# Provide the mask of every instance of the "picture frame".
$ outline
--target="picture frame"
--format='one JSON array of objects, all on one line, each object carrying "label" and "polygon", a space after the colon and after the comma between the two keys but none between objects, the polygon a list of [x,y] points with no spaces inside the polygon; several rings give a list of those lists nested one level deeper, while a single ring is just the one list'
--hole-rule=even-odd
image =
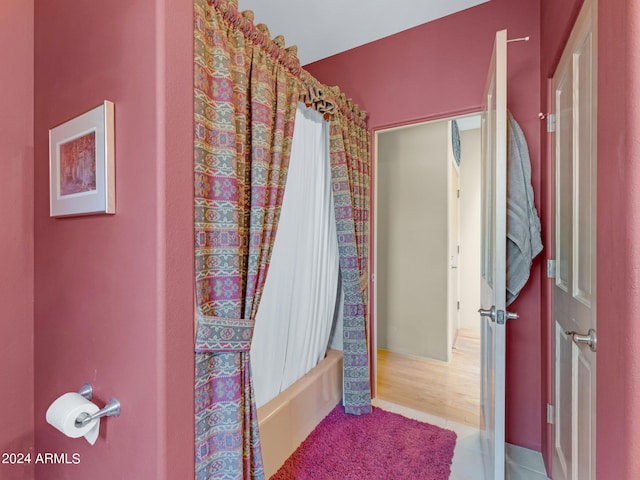
[{"label": "picture frame", "polygon": [[114,104],[106,99],[102,104],[49,130],[50,213],[51,217],[103,214],[115,214],[115,169]]}]

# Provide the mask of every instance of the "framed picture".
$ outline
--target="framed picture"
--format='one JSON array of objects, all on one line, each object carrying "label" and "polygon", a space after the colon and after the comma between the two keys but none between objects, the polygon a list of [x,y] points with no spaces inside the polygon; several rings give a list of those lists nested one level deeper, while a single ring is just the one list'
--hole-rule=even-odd
[{"label": "framed picture", "polygon": [[49,130],[50,199],[50,216],[55,217],[98,214],[115,214],[115,180],[114,103],[105,100],[103,104],[56,127]]}]

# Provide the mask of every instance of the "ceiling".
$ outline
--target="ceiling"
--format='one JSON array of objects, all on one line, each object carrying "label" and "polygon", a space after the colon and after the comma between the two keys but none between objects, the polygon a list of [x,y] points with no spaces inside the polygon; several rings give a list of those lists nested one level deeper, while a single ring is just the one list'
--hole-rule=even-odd
[{"label": "ceiling", "polygon": [[297,45],[300,62],[304,65],[393,34],[480,4],[489,0],[395,0],[392,7],[390,0],[325,0],[321,1],[297,0],[239,0],[239,11],[252,10],[255,15],[255,24],[262,23],[267,25],[272,36],[285,35],[286,46]]}]

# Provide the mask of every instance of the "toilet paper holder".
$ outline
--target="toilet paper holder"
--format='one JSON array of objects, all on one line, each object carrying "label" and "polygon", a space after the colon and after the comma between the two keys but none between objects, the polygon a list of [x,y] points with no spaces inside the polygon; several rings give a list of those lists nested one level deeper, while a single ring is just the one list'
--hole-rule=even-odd
[{"label": "toilet paper holder", "polygon": [[[80,428],[86,425],[95,419],[108,416],[114,416],[116,417],[120,415],[121,407],[119,402],[116,398],[112,398],[103,408],[93,414],[90,414],[85,412],[80,414],[75,421],[75,426]],[[85,383],[78,392],[79,394],[88,400],[92,400],[93,392],[91,384]]]}]

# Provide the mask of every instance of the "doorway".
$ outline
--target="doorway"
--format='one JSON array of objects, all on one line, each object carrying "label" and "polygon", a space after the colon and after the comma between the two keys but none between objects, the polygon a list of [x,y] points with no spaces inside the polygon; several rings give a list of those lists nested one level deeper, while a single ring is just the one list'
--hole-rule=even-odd
[{"label": "doorway", "polygon": [[[478,427],[480,407],[480,342],[478,309],[480,293],[480,165],[481,150],[480,115],[474,114],[377,131],[375,137],[376,156],[374,240],[375,270],[374,321],[374,370],[376,378],[376,398],[452,420]],[[459,150],[453,147],[455,138],[459,138]]]}]

